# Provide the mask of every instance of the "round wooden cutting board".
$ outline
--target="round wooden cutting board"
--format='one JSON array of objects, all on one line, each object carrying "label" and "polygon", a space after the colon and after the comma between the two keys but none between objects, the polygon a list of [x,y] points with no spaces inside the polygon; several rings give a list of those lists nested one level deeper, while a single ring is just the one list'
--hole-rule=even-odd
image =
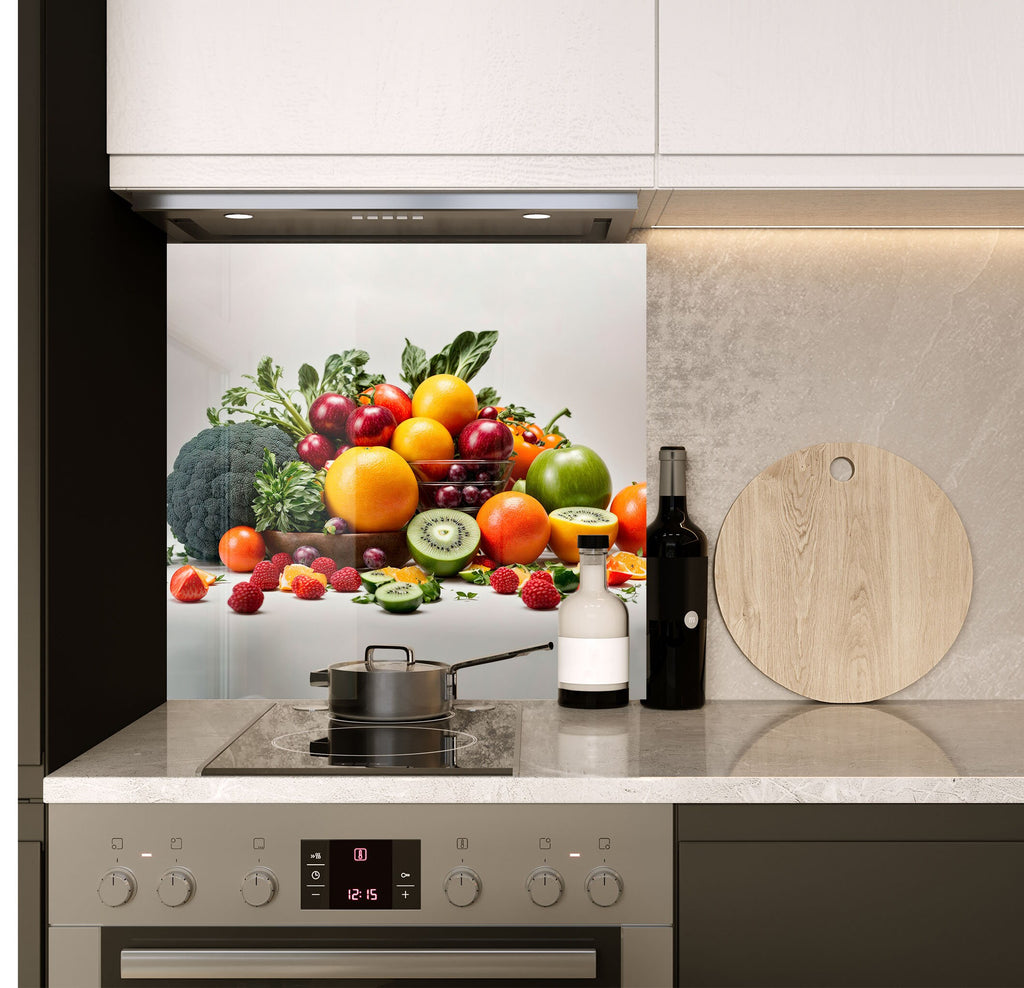
[{"label": "round wooden cutting board", "polygon": [[969,543],[961,520],[943,491],[917,467],[884,449],[861,443],[825,443],[800,450],[775,462],[751,481],[734,502],[723,524],[715,552],[714,579],[720,610],[733,639],[752,663],[767,676],[797,694],[827,702],[864,702],[887,696],[913,683],[937,664],[958,636],[970,603],[973,570]]}]

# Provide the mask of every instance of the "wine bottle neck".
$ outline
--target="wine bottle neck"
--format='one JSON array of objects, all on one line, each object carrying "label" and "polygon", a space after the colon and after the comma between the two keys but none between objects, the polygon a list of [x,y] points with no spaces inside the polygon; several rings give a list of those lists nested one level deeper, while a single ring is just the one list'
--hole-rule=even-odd
[{"label": "wine bottle neck", "polygon": [[662,495],[659,499],[658,515],[663,518],[672,515],[686,517],[687,512],[685,495]]},{"label": "wine bottle neck", "polygon": [[659,490],[659,496],[662,502],[668,497],[685,501],[686,489],[686,462],[684,458],[664,460],[660,463]]}]

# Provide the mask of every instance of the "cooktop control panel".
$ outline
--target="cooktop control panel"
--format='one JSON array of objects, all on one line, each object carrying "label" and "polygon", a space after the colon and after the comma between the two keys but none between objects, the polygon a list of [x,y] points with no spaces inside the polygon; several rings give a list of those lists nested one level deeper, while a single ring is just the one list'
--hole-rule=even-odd
[{"label": "cooktop control panel", "polygon": [[210,925],[553,924],[671,924],[673,823],[671,805],[423,804],[409,805],[233,804],[55,804],[50,807],[50,925],[196,926]]}]

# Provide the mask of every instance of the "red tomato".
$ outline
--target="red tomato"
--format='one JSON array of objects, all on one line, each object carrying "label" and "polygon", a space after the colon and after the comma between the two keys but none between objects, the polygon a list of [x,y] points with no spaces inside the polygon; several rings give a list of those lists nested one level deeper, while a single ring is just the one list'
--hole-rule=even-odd
[{"label": "red tomato", "polygon": [[220,540],[218,550],[221,561],[229,569],[235,572],[251,572],[266,555],[266,547],[263,537],[250,526],[237,526],[224,533]]}]

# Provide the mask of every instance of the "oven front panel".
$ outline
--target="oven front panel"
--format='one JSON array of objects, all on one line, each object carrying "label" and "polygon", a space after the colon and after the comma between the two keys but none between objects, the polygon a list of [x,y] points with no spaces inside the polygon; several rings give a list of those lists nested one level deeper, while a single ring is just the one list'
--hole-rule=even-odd
[{"label": "oven front panel", "polygon": [[55,804],[50,807],[49,924],[53,926],[197,927],[528,926],[672,926],[672,807],[667,805],[442,805]]}]

